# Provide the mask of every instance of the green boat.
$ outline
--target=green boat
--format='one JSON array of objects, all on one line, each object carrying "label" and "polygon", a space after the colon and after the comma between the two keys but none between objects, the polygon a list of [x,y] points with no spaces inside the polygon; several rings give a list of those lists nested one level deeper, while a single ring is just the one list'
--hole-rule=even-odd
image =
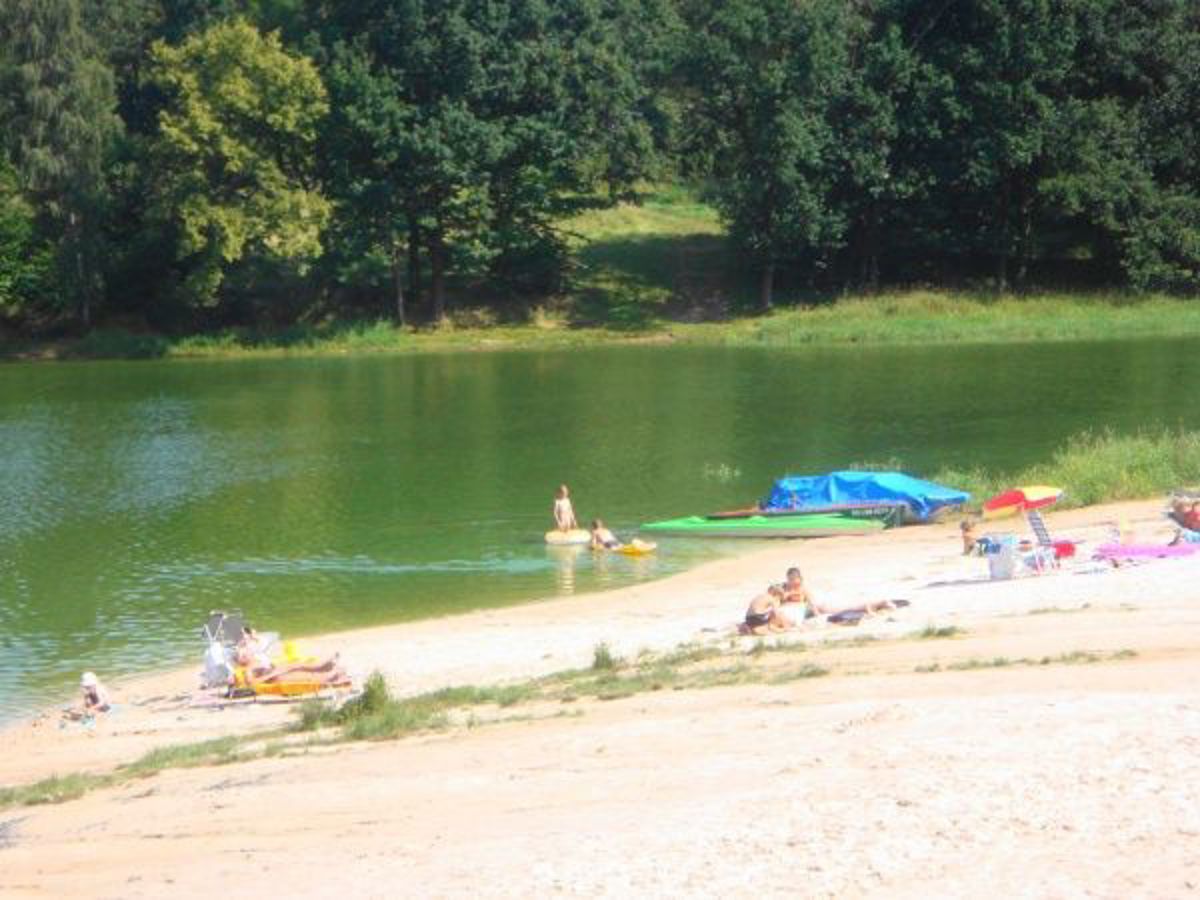
[{"label": "green boat", "polygon": [[810,514],[775,515],[755,515],[738,518],[719,518],[693,516],[645,524],[640,529],[666,535],[732,538],[811,538],[844,535],[863,535],[883,530],[886,526],[883,521],[838,514]]}]

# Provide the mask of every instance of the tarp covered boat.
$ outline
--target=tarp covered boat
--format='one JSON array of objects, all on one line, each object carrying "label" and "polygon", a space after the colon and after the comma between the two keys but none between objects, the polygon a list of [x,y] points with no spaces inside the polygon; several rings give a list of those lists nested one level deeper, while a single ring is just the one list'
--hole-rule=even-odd
[{"label": "tarp covered boat", "polygon": [[802,514],[798,515],[755,515],[736,518],[719,518],[692,516],[642,525],[642,530],[681,536],[768,538],[825,537],[839,535],[858,535],[878,532],[886,526],[882,521],[835,514]]},{"label": "tarp covered boat", "polygon": [[968,493],[896,472],[876,472],[846,470],[815,476],[787,476],[776,481],[769,496],[761,502],[760,507],[763,513],[798,513],[875,504],[903,504],[907,509],[909,519],[925,522],[944,510],[962,505],[970,498]]}]

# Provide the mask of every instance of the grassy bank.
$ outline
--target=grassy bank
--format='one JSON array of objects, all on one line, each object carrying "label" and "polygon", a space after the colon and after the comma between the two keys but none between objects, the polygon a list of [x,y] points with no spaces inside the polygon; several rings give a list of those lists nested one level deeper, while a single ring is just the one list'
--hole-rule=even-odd
[{"label": "grassy bank", "polygon": [[438,352],[515,348],[556,349],[603,343],[645,342],[768,347],[974,343],[1087,340],[1120,337],[1200,337],[1200,304],[1164,296],[1105,293],[1032,293],[1020,296],[964,291],[913,290],[837,298],[782,287],[774,313],[750,314],[755,301],[755,272],[728,244],[715,211],[683,188],[667,187],[648,192],[639,203],[586,211],[560,223],[570,245],[569,286],[561,296],[546,297],[529,307],[487,303],[492,297],[470,298],[470,288],[452,294],[449,318],[438,327],[398,328],[389,321],[328,322],[304,324],[273,331],[238,329],[176,337],[106,327],[77,340],[0,342],[0,358],[220,358]]},{"label": "grassy bank", "polygon": [[1200,432],[1181,429],[1163,429],[1122,436],[1111,432],[1085,432],[1070,439],[1047,461],[1015,473],[1000,473],[979,469],[963,470],[945,469],[931,475],[933,480],[971,492],[976,508],[986,498],[1015,485],[1028,484],[1046,484],[1061,487],[1066,493],[1057,508],[1068,508],[1158,496],[1174,489],[1200,484]]},{"label": "grassy bank", "polygon": [[698,346],[737,346],[770,348],[1021,343],[1164,337],[1200,338],[1200,304],[1162,296],[1092,295],[1032,295],[1019,298],[920,291],[843,299],[828,304],[781,309],[763,316],[736,316],[717,322],[685,323],[645,313],[634,300],[627,302],[620,322],[575,325],[566,314],[538,310],[521,324],[478,324],[478,316],[460,315],[435,328],[401,328],[384,321],[299,326],[274,333],[233,329],[212,334],[172,337],[105,328],[80,339],[0,344],[0,359],[204,359],[430,353],[524,349],[555,350],[586,346],[653,343]]}]

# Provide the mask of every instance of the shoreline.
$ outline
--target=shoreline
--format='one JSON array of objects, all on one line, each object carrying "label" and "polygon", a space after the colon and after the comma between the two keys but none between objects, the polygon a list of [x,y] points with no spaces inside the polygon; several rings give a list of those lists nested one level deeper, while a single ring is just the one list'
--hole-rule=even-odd
[{"label": "shoreline", "polygon": [[463,311],[466,323],[400,327],[387,320],[348,321],[275,333],[246,328],[178,336],[121,327],[99,328],[81,337],[47,339],[17,338],[0,343],[0,362],[82,362],[108,360],[222,360],[410,355],[464,352],[559,351],[601,346],[716,346],[766,349],[896,347],[956,344],[1050,343],[1200,338],[1200,311],[1186,300],[1163,294],[1041,292],[1023,296],[948,290],[900,290],[779,306],[769,314],[742,314],[711,321],[653,320],[632,329],[603,322],[572,322],[568,315],[535,310],[530,322],[479,324],[470,321],[470,310]]},{"label": "shoreline", "polygon": [[[890,530],[869,536],[783,541],[740,555],[712,560],[662,579],[599,592],[300,638],[303,653],[324,656],[337,652],[357,685],[378,669],[400,697],[453,686],[502,683],[590,666],[596,645],[605,643],[617,657],[632,658],[645,651],[665,652],[687,643],[755,642],[754,638],[736,638],[734,629],[751,597],[798,563],[818,601],[844,607],[882,599],[910,599],[911,607],[866,621],[859,628],[805,627],[778,636],[781,640],[813,642],[861,637],[897,638],[933,622],[965,622],[992,616],[1005,586],[1020,585],[1025,610],[1083,602],[1093,579],[1067,578],[1065,573],[1005,582],[989,582],[985,560],[961,556],[956,524],[930,524]],[[201,652],[195,665],[106,680],[121,712],[102,718],[90,732],[57,728],[57,706],[0,727],[0,745],[49,746],[34,754],[9,754],[0,765],[0,785],[17,784],[60,771],[102,769],[162,743],[218,737],[253,727],[273,727],[290,722],[295,704],[257,703],[214,709],[190,706],[188,695],[196,688]],[[1047,517],[1053,533],[1082,537],[1095,547],[1117,519],[1128,520],[1140,539],[1162,542],[1169,530],[1161,514],[1161,500],[1142,500],[1053,512]],[[1023,519],[991,522],[984,530],[1025,532]],[[91,747],[88,764],[72,758],[80,738]],[[871,558],[876,565],[863,567],[862,559]]]}]

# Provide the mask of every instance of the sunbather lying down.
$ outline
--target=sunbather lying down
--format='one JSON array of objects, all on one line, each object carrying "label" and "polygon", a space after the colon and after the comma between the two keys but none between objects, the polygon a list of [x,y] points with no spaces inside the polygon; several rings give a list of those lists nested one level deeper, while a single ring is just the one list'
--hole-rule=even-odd
[{"label": "sunbather lying down", "polygon": [[785,582],[782,586],[782,604],[794,604],[803,609],[805,619],[812,619],[825,616],[829,622],[837,624],[856,624],[865,617],[910,605],[908,600],[885,600],[847,608],[838,609],[826,604],[821,604],[805,586],[802,574],[798,567],[792,567],[787,570]]},{"label": "sunbather lying down", "polygon": [[834,624],[849,625],[857,625],[865,618],[887,611],[910,606],[910,601],[902,599],[884,600],[848,608],[827,614],[827,621]]},{"label": "sunbather lying down", "polygon": [[339,666],[339,656],[336,654],[325,661],[313,663],[297,663],[284,666],[275,666],[265,669],[255,669],[247,667],[238,668],[231,679],[230,685],[231,691],[248,689],[252,690],[257,686],[264,686],[294,683],[311,684],[330,687],[348,684],[350,680],[348,674]]}]

